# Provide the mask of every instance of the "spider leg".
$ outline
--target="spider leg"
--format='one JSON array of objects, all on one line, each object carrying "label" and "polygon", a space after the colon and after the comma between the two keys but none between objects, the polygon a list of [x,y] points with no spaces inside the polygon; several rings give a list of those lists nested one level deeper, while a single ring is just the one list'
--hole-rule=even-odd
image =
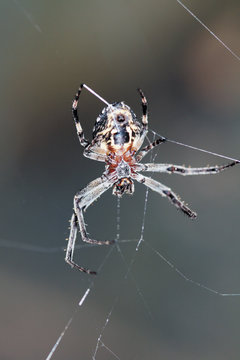
[{"label": "spider leg", "polygon": [[142,122],[143,128],[146,128],[147,130],[148,122],[148,107],[147,100],[142,90],[140,89],[138,89],[138,91],[141,97],[142,103],[142,114],[143,112],[142,118]]},{"label": "spider leg", "polygon": [[163,173],[174,173],[179,174],[184,176],[189,175],[199,175],[216,174],[224,170],[237,164],[239,162],[235,161],[228,164],[224,165],[208,167],[190,168],[183,166],[168,164],[160,164],[150,163],[142,164],[138,164],[138,171],[160,172]]},{"label": "spider leg", "polygon": [[115,241],[100,241],[94,240],[89,238],[87,234],[83,214],[83,210],[85,211],[91,204],[107,190],[113,185],[113,182],[104,175],[90,182],[88,186],[76,194],[74,198],[74,211],[77,217],[79,229],[82,237],[82,240],[88,243],[95,244],[104,245],[102,244],[109,245]]},{"label": "spider leg", "polygon": [[178,196],[168,187],[159,182],[156,181],[151,178],[146,177],[141,175],[142,174],[135,174],[134,179],[148,187],[154,191],[158,192],[161,196],[166,197],[170,200],[173,205],[174,205],[184,213],[193,219],[198,215],[194,212],[184,204],[184,202],[180,200]]},{"label": "spider leg", "polygon": [[78,115],[77,107],[78,105],[79,97],[81,93],[83,86],[83,84],[81,84],[78,90],[72,103],[72,113],[73,117],[76,127],[77,133],[80,143],[83,147],[87,147],[85,146],[89,145],[89,141],[85,139],[82,127],[79,120]]},{"label": "spider leg", "polygon": [[139,139],[138,140],[135,145],[136,151],[138,151],[142,145],[147,134],[148,130],[148,107],[146,98],[142,90],[141,89],[137,89],[141,97],[142,109],[142,117],[141,121],[142,123],[142,127]]},{"label": "spider leg", "polygon": [[83,214],[83,210],[86,210],[89,205],[90,205],[107,190],[113,185],[113,182],[104,175],[103,176],[94,180],[90,182],[88,186],[75,195],[74,200],[74,212],[71,219],[70,224],[70,233],[67,248],[65,260],[68,263],[72,266],[83,272],[91,274],[96,274],[96,272],[85,268],[80,266],[73,261],[73,257],[75,245],[77,234],[77,229],[79,226],[80,233],[83,241],[93,244],[104,245],[108,245],[114,243],[114,241],[99,241],[91,239],[88,237],[84,220]]},{"label": "spider leg", "polygon": [[162,137],[161,137],[157,139],[150,144],[143,148],[136,156],[137,163],[138,162],[140,162],[144,156],[146,156],[148,152],[149,152],[156,146],[160,144],[161,144],[166,141],[166,138]]},{"label": "spider leg", "polygon": [[94,143],[94,140],[92,143],[87,146],[84,150],[83,154],[84,156],[93,160],[105,162],[106,159],[106,155],[100,152],[99,146],[96,146],[98,145]]},{"label": "spider leg", "polygon": [[96,274],[96,272],[94,271],[92,271],[81,266],[80,266],[73,261],[74,250],[75,248],[75,243],[77,235],[77,217],[75,213],[74,212],[70,221],[70,233],[67,247],[66,252],[65,261],[73,267],[83,272],[90,274]]}]

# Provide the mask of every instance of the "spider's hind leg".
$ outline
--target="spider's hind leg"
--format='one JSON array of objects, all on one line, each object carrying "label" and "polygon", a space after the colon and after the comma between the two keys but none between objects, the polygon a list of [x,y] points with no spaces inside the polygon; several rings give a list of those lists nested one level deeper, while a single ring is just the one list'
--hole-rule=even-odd
[{"label": "spider's hind leg", "polygon": [[85,210],[99,197],[114,184],[109,180],[104,175],[90,182],[88,186],[75,195],[74,200],[74,210],[77,217],[80,233],[83,241],[88,243],[102,245],[108,245],[114,243],[114,241],[100,241],[89,238],[87,233],[83,215],[83,210]]},{"label": "spider's hind leg", "polygon": [[90,274],[96,274],[96,272],[94,271],[92,271],[81,266],[80,266],[73,261],[74,250],[75,248],[75,243],[77,235],[77,217],[75,213],[76,212],[74,212],[70,221],[70,233],[67,246],[65,260],[69,265],[83,272]]},{"label": "spider's hind leg", "polygon": [[114,241],[100,241],[94,240],[89,238],[87,233],[83,215],[83,210],[86,210],[89,205],[90,205],[107,190],[113,185],[112,181],[108,179],[104,174],[103,176],[98,178],[94,180],[85,188],[76,194],[74,198],[74,212],[71,219],[70,224],[70,232],[66,254],[65,261],[73,267],[83,272],[90,274],[96,274],[96,272],[90,270],[78,265],[73,261],[73,257],[74,251],[78,228],[81,234],[82,240],[88,243],[100,245],[108,245],[114,243]]},{"label": "spider's hind leg", "polygon": [[170,202],[174,205],[185,214],[194,220],[197,216],[197,214],[191,210],[188,206],[186,206],[184,202],[180,200],[178,196],[168,187],[159,182],[155,181],[154,179],[143,176],[141,174],[137,174],[134,178],[139,182],[142,183],[154,191],[158,192],[161,196],[166,197],[170,200]]}]

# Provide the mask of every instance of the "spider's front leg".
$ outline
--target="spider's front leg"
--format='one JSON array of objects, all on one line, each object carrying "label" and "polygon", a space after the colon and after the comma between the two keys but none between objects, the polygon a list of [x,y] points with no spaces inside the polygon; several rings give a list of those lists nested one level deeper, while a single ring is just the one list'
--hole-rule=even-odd
[{"label": "spider's front leg", "polygon": [[104,245],[108,245],[114,243],[114,241],[99,241],[92,239],[88,237],[84,220],[83,214],[83,210],[86,210],[89,205],[90,205],[107,190],[113,185],[113,182],[104,175],[102,177],[98,178],[93,181],[85,188],[75,195],[74,200],[74,212],[71,219],[70,226],[70,233],[67,247],[65,260],[73,267],[77,268],[79,270],[90,274],[94,274],[95,272],[84,268],[80,266],[73,261],[73,257],[75,245],[77,234],[77,229],[79,226],[80,233],[83,241],[93,244]]}]

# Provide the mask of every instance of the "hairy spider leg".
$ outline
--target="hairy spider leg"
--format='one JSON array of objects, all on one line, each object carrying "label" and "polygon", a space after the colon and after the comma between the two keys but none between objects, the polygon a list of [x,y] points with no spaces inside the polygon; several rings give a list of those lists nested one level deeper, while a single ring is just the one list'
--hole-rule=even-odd
[{"label": "hairy spider leg", "polygon": [[163,137],[161,137],[157,139],[142,149],[136,156],[137,163],[138,162],[140,162],[144,156],[145,157],[155,146],[159,146],[158,145],[163,143],[166,142],[167,139]]},{"label": "hairy spider leg", "polygon": [[[140,89],[137,90],[139,91],[142,101],[142,110],[143,114],[142,119],[143,131],[143,135],[142,137],[144,141],[144,139],[147,133],[148,129],[148,105],[147,100],[142,90]],[[151,150],[157,145],[158,145],[161,143],[166,141],[166,138],[162,137],[156,140],[151,144],[142,149],[136,157],[136,159],[138,162]]]},{"label": "hairy spider leg", "polygon": [[107,178],[104,174],[103,176],[96,179],[89,183],[90,184],[74,196],[74,212],[71,219],[70,224],[70,234],[67,247],[65,261],[74,267],[83,272],[91,274],[96,274],[96,272],[82,267],[77,264],[73,261],[73,257],[75,245],[77,234],[77,228],[78,226],[83,241],[93,244],[102,245],[109,245],[115,242],[114,240],[110,241],[99,241],[92,239],[88,237],[84,220],[83,214],[83,210],[85,210],[99,197],[113,185],[113,182]]},{"label": "hairy spider leg", "polygon": [[78,220],[79,229],[82,237],[82,240],[88,243],[94,244],[105,245],[109,245],[115,241],[99,241],[91,239],[87,236],[86,228],[85,226],[83,214],[83,210],[85,211],[93,202],[112,186],[114,182],[112,181],[104,175],[92,181],[82,190],[75,195],[74,200],[74,211],[77,216]]},{"label": "hairy spider leg", "polygon": [[137,173],[138,174],[134,175],[134,179],[148,187],[152,190],[159,193],[161,196],[166,197],[170,200],[172,204],[173,204],[184,213],[193,219],[198,215],[194,212],[184,204],[184,202],[180,200],[178,196],[168,187],[159,182],[156,181],[151,178],[149,178]]},{"label": "hairy spider leg", "polygon": [[84,84],[81,84],[78,90],[72,103],[72,113],[76,128],[78,137],[81,145],[85,148],[88,144],[89,146],[89,141],[86,139],[85,138],[82,127],[79,120],[77,108],[80,95]]},{"label": "hairy spider leg", "polygon": [[167,173],[174,173],[185,176],[190,175],[199,175],[216,174],[224,170],[237,164],[239,162],[235,161],[225,165],[206,167],[202,167],[194,168],[177,165],[169,164],[158,164],[154,163],[138,164],[137,166],[137,170],[140,171],[154,172]]},{"label": "hairy spider leg", "polygon": [[83,272],[90,274],[96,274],[96,272],[90,270],[78,265],[78,264],[73,261],[73,257],[74,253],[75,245],[77,234],[77,228],[78,230],[77,223],[77,217],[75,213],[74,212],[70,221],[70,233],[68,241],[68,243],[66,251],[65,261],[73,267]]},{"label": "hairy spider leg", "polygon": [[144,141],[148,131],[148,105],[147,100],[142,90],[141,89],[137,89],[141,97],[142,111],[142,119],[141,117],[142,128],[140,137],[137,142],[136,145],[135,151],[138,151],[141,147]]},{"label": "hairy spider leg", "polygon": [[[89,158],[93,160],[104,162],[105,160],[105,155],[98,153],[97,149],[98,148],[93,146],[95,145],[94,141],[90,142],[85,138],[82,127],[79,120],[77,106],[78,108],[78,103],[81,92],[84,86],[85,87],[86,87],[88,91],[92,90],[85,85],[86,84],[81,84],[76,94],[72,104],[72,113],[76,128],[78,137],[81,145],[85,148],[83,153],[85,157]],[[97,94],[96,93],[92,91],[90,92],[93,92],[95,96]],[[99,98],[103,100],[101,97]]]},{"label": "hairy spider leg", "polygon": [[148,126],[148,105],[147,100],[142,90],[140,89],[138,89],[138,91],[141,97],[142,103],[142,114],[143,112],[142,119],[142,124],[144,128],[147,128]]}]

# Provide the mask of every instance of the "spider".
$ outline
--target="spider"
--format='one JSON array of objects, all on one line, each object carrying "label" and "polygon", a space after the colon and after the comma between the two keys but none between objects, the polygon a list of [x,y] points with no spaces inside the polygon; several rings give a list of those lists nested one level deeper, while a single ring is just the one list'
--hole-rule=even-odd
[{"label": "spider", "polygon": [[[121,198],[123,194],[134,194],[134,180],[138,181],[164,197],[168,198],[175,207],[192,219],[196,218],[197,214],[190,209],[169,187],[151,178],[139,173],[146,172],[174,173],[182,175],[194,175],[215,174],[238,163],[234,161],[226,165],[210,167],[190,168],[183,166],[168,164],[146,163],[139,163],[154,147],[163,143],[167,140],[165,137],[160,137],[150,144],[140,150],[148,131],[148,107],[146,98],[142,90],[138,89],[141,98],[142,110],[142,115],[141,122],[138,121],[136,116],[129,106],[122,101],[109,104],[84,84],[79,87],[72,104],[72,113],[80,143],[84,148],[84,156],[97,161],[105,162],[105,170],[102,176],[92,181],[83,189],[76,194],[74,198],[74,209],[72,217],[70,221],[70,233],[66,253],[65,261],[73,267],[83,272],[90,274],[96,274],[96,272],[80,266],[73,261],[73,257],[78,227],[83,241],[88,243],[102,245],[108,245],[114,243],[114,241],[101,241],[90,239],[87,233],[84,220],[83,213],[94,201],[110,188],[113,187],[113,194]],[[80,94],[84,86],[107,104],[100,114],[97,118],[93,130],[93,139],[90,143],[85,137],[79,120],[77,108]]]}]

